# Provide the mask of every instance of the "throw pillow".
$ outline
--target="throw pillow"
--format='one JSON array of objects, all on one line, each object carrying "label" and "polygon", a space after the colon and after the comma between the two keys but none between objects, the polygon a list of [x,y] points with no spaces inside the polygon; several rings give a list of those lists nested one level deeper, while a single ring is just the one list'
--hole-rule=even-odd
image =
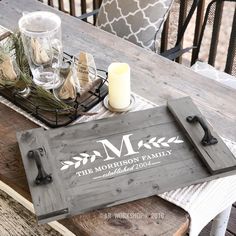
[{"label": "throw pillow", "polygon": [[161,36],[163,25],[171,7],[173,0],[103,0],[97,19],[96,25],[100,28],[116,35],[140,46],[144,48],[153,50],[153,49],[158,47]]}]

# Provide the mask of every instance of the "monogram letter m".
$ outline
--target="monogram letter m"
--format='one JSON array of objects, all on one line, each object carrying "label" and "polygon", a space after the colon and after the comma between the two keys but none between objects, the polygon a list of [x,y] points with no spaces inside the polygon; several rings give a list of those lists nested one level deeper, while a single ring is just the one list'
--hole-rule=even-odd
[{"label": "monogram letter m", "polygon": [[107,157],[104,161],[111,160],[115,158],[115,157],[110,156],[108,152],[108,149],[112,152],[118,157],[122,157],[121,156],[123,145],[124,143],[128,152],[128,153],[123,156],[127,156],[132,155],[137,153],[139,153],[134,151],[131,143],[129,137],[133,134],[127,134],[129,135],[125,135],[122,137],[122,141],[121,144],[120,149],[117,149],[111,142],[106,139],[98,141],[96,142],[101,143],[102,143]]}]

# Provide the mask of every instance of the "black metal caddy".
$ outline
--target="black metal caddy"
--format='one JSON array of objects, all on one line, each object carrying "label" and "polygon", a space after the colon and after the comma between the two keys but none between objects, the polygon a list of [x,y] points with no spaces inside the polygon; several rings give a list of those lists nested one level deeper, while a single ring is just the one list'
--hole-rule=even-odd
[{"label": "black metal caddy", "polygon": [[[92,108],[104,99],[108,92],[108,89],[106,84],[107,78],[107,73],[103,70],[97,69],[100,75],[97,74],[97,78],[92,82],[92,86],[86,91],[81,94],[78,93],[76,98],[74,102],[67,104],[67,108],[49,108],[43,105],[37,105],[32,99],[30,95],[26,97],[16,91],[16,89],[12,86],[8,86],[0,85],[0,95],[2,96],[15,105],[42,122],[49,128],[56,128],[66,126],[74,121],[81,116],[87,113]],[[0,35],[0,41],[5,39],[11,35],[10,31]],[[64,52],[63,58],[67,60],[72,59],[72,56]]]}]

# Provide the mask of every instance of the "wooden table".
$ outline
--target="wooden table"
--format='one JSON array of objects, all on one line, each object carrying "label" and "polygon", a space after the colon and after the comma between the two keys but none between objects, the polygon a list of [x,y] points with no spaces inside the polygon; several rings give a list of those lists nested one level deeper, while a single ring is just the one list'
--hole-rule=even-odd
[{"label": "wooden table", "polygon": [[[166,104],[166,100],[170,98],[175,98],[190,95],[206,117],[211,123],[219,134],[236,141],[236,109],[235,105],[236,97],[235,91],[222,86],[216,82],[210,81],[179,64],[174,63],[151,52],[145,50],[128,42],[78,20],[61,12],[56,12],[62,19],[63,40],[65,52],[75,54],[82,50],[90,53],[94,55],[98,68],[107,69],[108,65],[113,61],[120,61],[129,63],[132,71],[132,90],[142,96],[160,105]],[[183,235],[188,228],[189,221],[186,213],[179,208],[157,197],[151,197],[145,199],[99,211],[85,214],[60,221],[75,234],[90,235],[112,235]],[[0,179],[9,185],[26,198],[30,200],[30,197],[15,135],[17,131],[23,130],[36,127],[36,125],[26,119],[3,105],[0,105]],[[49,10],[55,13],[55,9],[42,4],[36,0],[2,0],[0,3],[0,24],[8,28],[13,30],[17,27],[17,23],[23,11]],[[99,217],[102,213],[127,212],[133,212],[137,210],[144,215],[150,215],[150,213],[165,213],[165,220],[157,220],[150,217],[145,220],[138,220],[132,219],[128,220],[106,219]]]}]

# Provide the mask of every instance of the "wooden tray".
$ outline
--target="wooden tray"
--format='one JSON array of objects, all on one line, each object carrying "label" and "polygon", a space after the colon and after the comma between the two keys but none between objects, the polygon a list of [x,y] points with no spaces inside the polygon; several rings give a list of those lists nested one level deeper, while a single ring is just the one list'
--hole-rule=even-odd
[{"label": "wooden tray", "polygon": [[[41,128],[18,133],[17,137],[19,144],[30,190],[39,223],[44,223],[95,209],[112,206],[157,194],[181,187],[210,180],[229,175],[236,174],[236,159],[218,135],[214,133],[190,98],[168,101],[168,107],[159,107],[126,114],[115,117],[84,123],[69,127],[46,131]],[[189,123],[186,119],[189,115],[201,117],[204,122],[218,142],[212,145],[203,146],[201,142],[204,135],[202,127],[197,123]]]}]

